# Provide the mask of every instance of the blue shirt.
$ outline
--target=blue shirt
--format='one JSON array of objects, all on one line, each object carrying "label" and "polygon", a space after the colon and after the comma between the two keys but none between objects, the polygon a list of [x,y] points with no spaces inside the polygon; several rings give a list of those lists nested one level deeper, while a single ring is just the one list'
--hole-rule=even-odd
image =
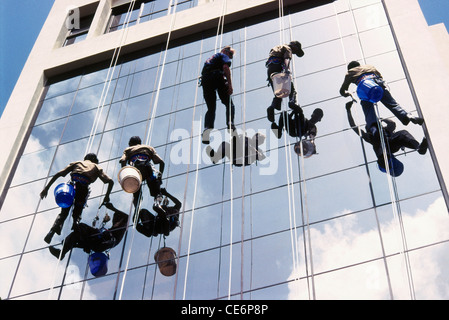
[{"label": "blue shirt", "polygon": [[232,61],[226,54],[222,53],[217,53],[208,59],[207,59],[203,67],[202,74],[203,74],[215,71],[223,71],[223,66],[226,64],[230,66]]}]

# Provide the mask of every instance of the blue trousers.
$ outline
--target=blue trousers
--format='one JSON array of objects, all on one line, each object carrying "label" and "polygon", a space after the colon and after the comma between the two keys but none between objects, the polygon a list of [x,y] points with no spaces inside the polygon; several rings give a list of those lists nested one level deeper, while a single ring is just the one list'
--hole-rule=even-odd
[{"label": "blue trousers", "polygon": [[[384,94],[380,102],[396,116],[400,120],[402,124],[407,125],[410,121],[408,114],[396,101],[388,90],[384,90]],[[374,127],[377,129],[377,117],[373,102],[361,100],[361,105],[365,116],[366,126],[366,130],[369,132],[373,131],[370,129]]]}]

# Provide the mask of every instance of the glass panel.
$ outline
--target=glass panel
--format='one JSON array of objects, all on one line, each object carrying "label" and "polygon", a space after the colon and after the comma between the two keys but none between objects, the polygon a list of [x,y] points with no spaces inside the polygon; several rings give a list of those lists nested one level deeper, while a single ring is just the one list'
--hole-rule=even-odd
[{"label": "glass panel", "polygon": [[76,93],[72,92],[67,94],[61,95],[54,98],[48,99],[43,102],[41,109],[42,110],[39,115],[36,121],[36,125],[67,116],[71,109]]}]

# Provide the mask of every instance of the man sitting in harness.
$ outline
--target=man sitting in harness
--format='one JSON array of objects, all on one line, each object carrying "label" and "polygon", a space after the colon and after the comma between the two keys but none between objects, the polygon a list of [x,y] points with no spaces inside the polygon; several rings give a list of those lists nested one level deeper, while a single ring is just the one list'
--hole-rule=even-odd
[{"label": "man sitting in harness", "polygon": [[[142,144],[141,140],[139,136],[132,136],[129,141],[129,147],[125,149],[121,158],[119,161],[122,167],[126,166],[127,164],[133,166],[139,170],[142,176],[142,179],[146,181],[151,195],[155,200],[161,193],[160,187],[162,183],[161,178],[164,170],[165,164],[163,160],[159,156],[154,148],[150,146]],[[133,203],[136,208],[137,206],[141,190],[141,186],[133,195]],[[151,164],[150,160],[155,164],[159,164],[159,172],[156,171]]]},{"label": "man sitting in harness", "polygon": [[[371,79],[372,80],[383,89],[383,94],[380,101],[388,109],[401,121],[403,125],[408,125],[410,121],[415,124],[422,125],[424,121],[421,117],[411,117],[395,100],[387,89],[381,74],[374,66],[368,65],[360,65],[360,63],[356,61],[351,61],[347,67],[348,71],[345,76],[344,81],[340,89],[340,94],[345,97],[352,96],[347,90],[348,90],[351,83],[358,85],[363,81]],[[379,134],[377,128],[377,118],[373,102],[361,99],[361,105],[365,116],[366,124],[366,130],[374,135],[374,136]]]},{"label": "man sitting in harness", "polygon": [[[71,173],[71,183],[73,183],[75,188],[75,196],[73,205],[73,211],[72,215],[73,219],[73,224],[72,229],[81,219],[81,215],[87,201],[90,191],[89,185],[94,182],[95,182],[98,177],[103,183],[108,184],[108,188],[104,198],[103,203],[109,202],[109,197],[113,187],[114,182],[103,170],[98,164],[98,159],[95,153],[90,153],[85,156],[83,161],[78,161],[70,163],[67,167],[54,175],[50,181],[44,188],[40,194],[41,199],[45,198],[51,185],[60,177],[64,177],[69,173]],[[70,211],[71,206],[67,208],[62,208],[48,234],[45,236],[44,241],[50,243],[54,233],[61,234],[62,226]]]}]

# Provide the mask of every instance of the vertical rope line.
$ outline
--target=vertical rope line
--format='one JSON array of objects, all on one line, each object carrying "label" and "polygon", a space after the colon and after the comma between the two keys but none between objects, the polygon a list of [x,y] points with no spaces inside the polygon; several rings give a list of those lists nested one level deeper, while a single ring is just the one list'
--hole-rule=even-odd
[{"label": "vertical rope line", "polygon": [[[243,157],[242,176],[242,202],[241,215],[242,219],[241,224],[241,244],[240,242],[241,250],[241,258],[240,281],[240,299],[243,300],[244,272],[244,242],[245,220],[245,169],[246,155],[245,151],[247,146],[246,145],[246,71],[247,57],[246,53],[247,46],[246,31],[246,25],[244,31],[244,44],[243,59],[244,61],[243,76],[243,134],[242,153]],[[257,143],[256,145],[256,157],[258,152]],[[248,157],[250,157],[249,150],[249,145],[248,148]],[[251,163],[248,164],[251,166]]]},{"label": "vertical rope line", "polygon": [[[195,204],[197,193],[198,180],[199,172],[199,165],[200,161],[199,161],[201,154],[201,136],[199,133],[198,137],[197,162],[196,167],[195,184],[193,197],[192,208],[191,219],[189,237],[188,243],[187,258],[185,274],[184,283],[183,300],[186,300],[187,277],[189,268],[190,256],[191,243],[193,227],[194,218],[195,210]],[[201,120],[200,122],[200,129],[201,127]]]},{"label": "vertical rope line", "polygon": [[218,272],[217,276],[218,280],[217,291],[217,297],[219,296],[220,290],[221,267],[222,258],[223,238],[223,228],[224,204],[224,195],[225,175],[225,164],[223,161],[222,171],[221,198],[220,223],[220,227],[221,225],[220,232],[219,255],[218,268]]},{"label": "vertical rope line", "polygon": [[[385,161],[386,164],[387,176],[392,204],[393,217],[398,220],[401,230],[402,246],[404,246],[404,236],[402,233],[402,228],[401,221],[397,212],[397,202],[394,197],[394,195],[392,191],[393,187],[391,179],[389,174],[388,161]],[[365,56],[359,35],[359,30],[358,30],[354,15],[354,11],[350,3],[347,3],[351,11],[351,15],[357,34],[358,42],[364,63],[366,63]],[[404,254],[405,262],[406,262],[408,282],[411,296],[414,297],[412,280],[409,268],[408,261],[408,253]],[[381,141],[384,154],[384,158],[385,160],[386,152],[383,137],[383,133],[381,127],[381,125],[378,120],[378,126],[381,137]],[[377,113],[377,117],[379,120],[379,113],[377,109],[377,103],[375,110]],[[392,288],[391,290],[391,284],[389,283],[390,287],[390,294],[393,298]],[[388,270],[386,275],[389,275]],[[391,280],[388,278],[389,281]]]},{"label": "vertical rope line", "polygon": [[[377,210],[375,206],[374,190],[368,165],[365,148],[363,142],[361,130],[360,126],[357,126],[358,134],[360,139],[362,150],[364,156],[365,166],[369,181],[369,185],[372,201],[374,207],[374,211],[379,238],[381,246],[382,254],[382,258],[387,279],[387,281],[390,297],[393,301],[393,293],[391,279],[387,261],[386,256],[385,246],[383,238],[381,231],[379,218]],[[346,66],[348,62],[344,45],[342,32],[341,29],[341,25],[339,21],[337,9],[335,3],[333,5],[337,24],[338,28],[340,41],[342,49],[345,65]],[[356,35],[358,39],[359,48],[361,52],[363,57],[364,57],[363,51],[360,40],[357,26],[354,17],[352,8],[349,2],[349,8],[354,26],[356,30]],[[356,116],[358,115],[356,107]]]},{"label": "vertical rope line", "polygon": [[[150,121],[150,125],[148,130],[148,134],[146,138],[146,144],[150,145],[152,137],[153,125],[156,112],[158,105],[159,98],[162,81],[164,74],[166,61],[168,53],[169,46],[172,30],[173,30],[176,18],[176,12],[177,4],[178,0],[176,0],[173,10],[172,16],[167,39],[166,44],[164,56],[162,64],[161,73],[159,79],[156,95],[155,101],[153,106],[152,115]],[[173,0],[171,0],[169,6],[170,6]]]},{"label": "vertical rope line", "polygon": [[[153,111],[148,132],[148,135],[146,139],[146,144],[150,146],[151,140],[152,128],[158,103],[159,96],[161,85],[162,80],[164,73],[165,66],[171,34],[174,24],[176,13],[177,0],[174,6],[174,10],[172,14],[171,24],[170,24],[168,36],[166,43],[165,53],[160,76],[157,90],[156,95],[156,99],[153,107]],[[123,293],[124,286],[128,270],[132,248],[133,246],[135,235],[136,224],[138,220],[139,210],[140,212],[141,200],[138,204],[135,209],[135,214],[131,236],[131,241],[124,272],[122,281],[122,285],[120,289],[119,300],[121,300]],[[172,1],[170,1],[169,6],[171,5]],[[141,192],[142,192],[142,187]]]},{"label": "vertical rope line", "polygon": [[86,149],[85,154],[89,153],[93,143],[94,137],[100,122],[101,116],[109,90],[117,63],[120,55],[121,51],[123,45],[126,40],[129,30],[128,26],[131,18],[131,13],[134,9],[135,4],[136,0],[132,0],[128,9],[125,19],[124,27],[121,31],[121,35],[118,47],[115,47],[113,53],[110,65],[107,74],[105,82],[100,98],[93,124],[90,134],[88,143]]},{"label": "vertical rope line", "polygon": [[[292,159],[292,151],[289,147],[288,152],[289,167],[291,180],[289,188],[290,188],[292,197],[291,199],[292,211],[292,223],[293,229],[291,230],[294,241],[293,244],[293,254],[294,262],[295,274],[297,274],[296,279],[299,280],[299,250],[297,229],[296,214],[295,197],[296,199],[294,188],[293,160]],[[293,39],[292,27],[291,14],[289,13],[288,17],[289,25],[289,29],[290,41],[294,40]],[[295,63],[292,58],[292,66],[293,74],[295,74]],[[291,80],[294,81],[295,88],[297,88],[296,78]],[[301,151],[302,149],[302,138],[300,137]],[[302,196],[300,193],[301,203],[302,201]],[[303,169],[304,173],[305,171],[304,167]],[[298,288],[299,291],[299,285]]]},{"label": "vertical rope line", "polygon": [[[188,172],[190,171],[190,153],[189,155],[189,160],[187,165],[185,187],[184,186],[183,209],[181,223],[181,229],[178,244],[177,265],[179,265],[183,231],[184,231],[185,206],[187,199],[187,193],[189,176]],[[193,153],[193,139],[195,132],[194,124],[197,104],[198,92],[198,84],[195,90],[194,104],[192,117],[192,121],[191,132],[189,141],[190,141],[189,151]],[[198,58],[197,77],[199,78],[201,71],[201,67],[203,47],[203,38],[201,41],[200,53]],[[174,300],[176,297],[179,273],[177,268],[174,287],[173,298]],[[201,119],[200,121],[199,132],[201,132]],[[185,276],[187,278],[187,271]],[[185,284],[184,289],[185,291]],[[194,202],[193,205],[194,208]]]},{"label": "vertical rope line", "polygon": [[377,114],[377,123],[382,147],[387,179],[389,190],[391,202],[391,206],[394,218],[398,221],[399,227],[399,232],[401,241],[400,252],[403,255],[405,263],[406,273],[411,299],[415,299],[413,279],[409,258],[408,251],[407,243],[402,219],[400,211],[399,201],[395,182],[395,178],[391,176],[390,167],[387,154],[387,147],[385,141],[382,125],[380,120],[380,116],[377,103],[375,105],[375,110]]}]

